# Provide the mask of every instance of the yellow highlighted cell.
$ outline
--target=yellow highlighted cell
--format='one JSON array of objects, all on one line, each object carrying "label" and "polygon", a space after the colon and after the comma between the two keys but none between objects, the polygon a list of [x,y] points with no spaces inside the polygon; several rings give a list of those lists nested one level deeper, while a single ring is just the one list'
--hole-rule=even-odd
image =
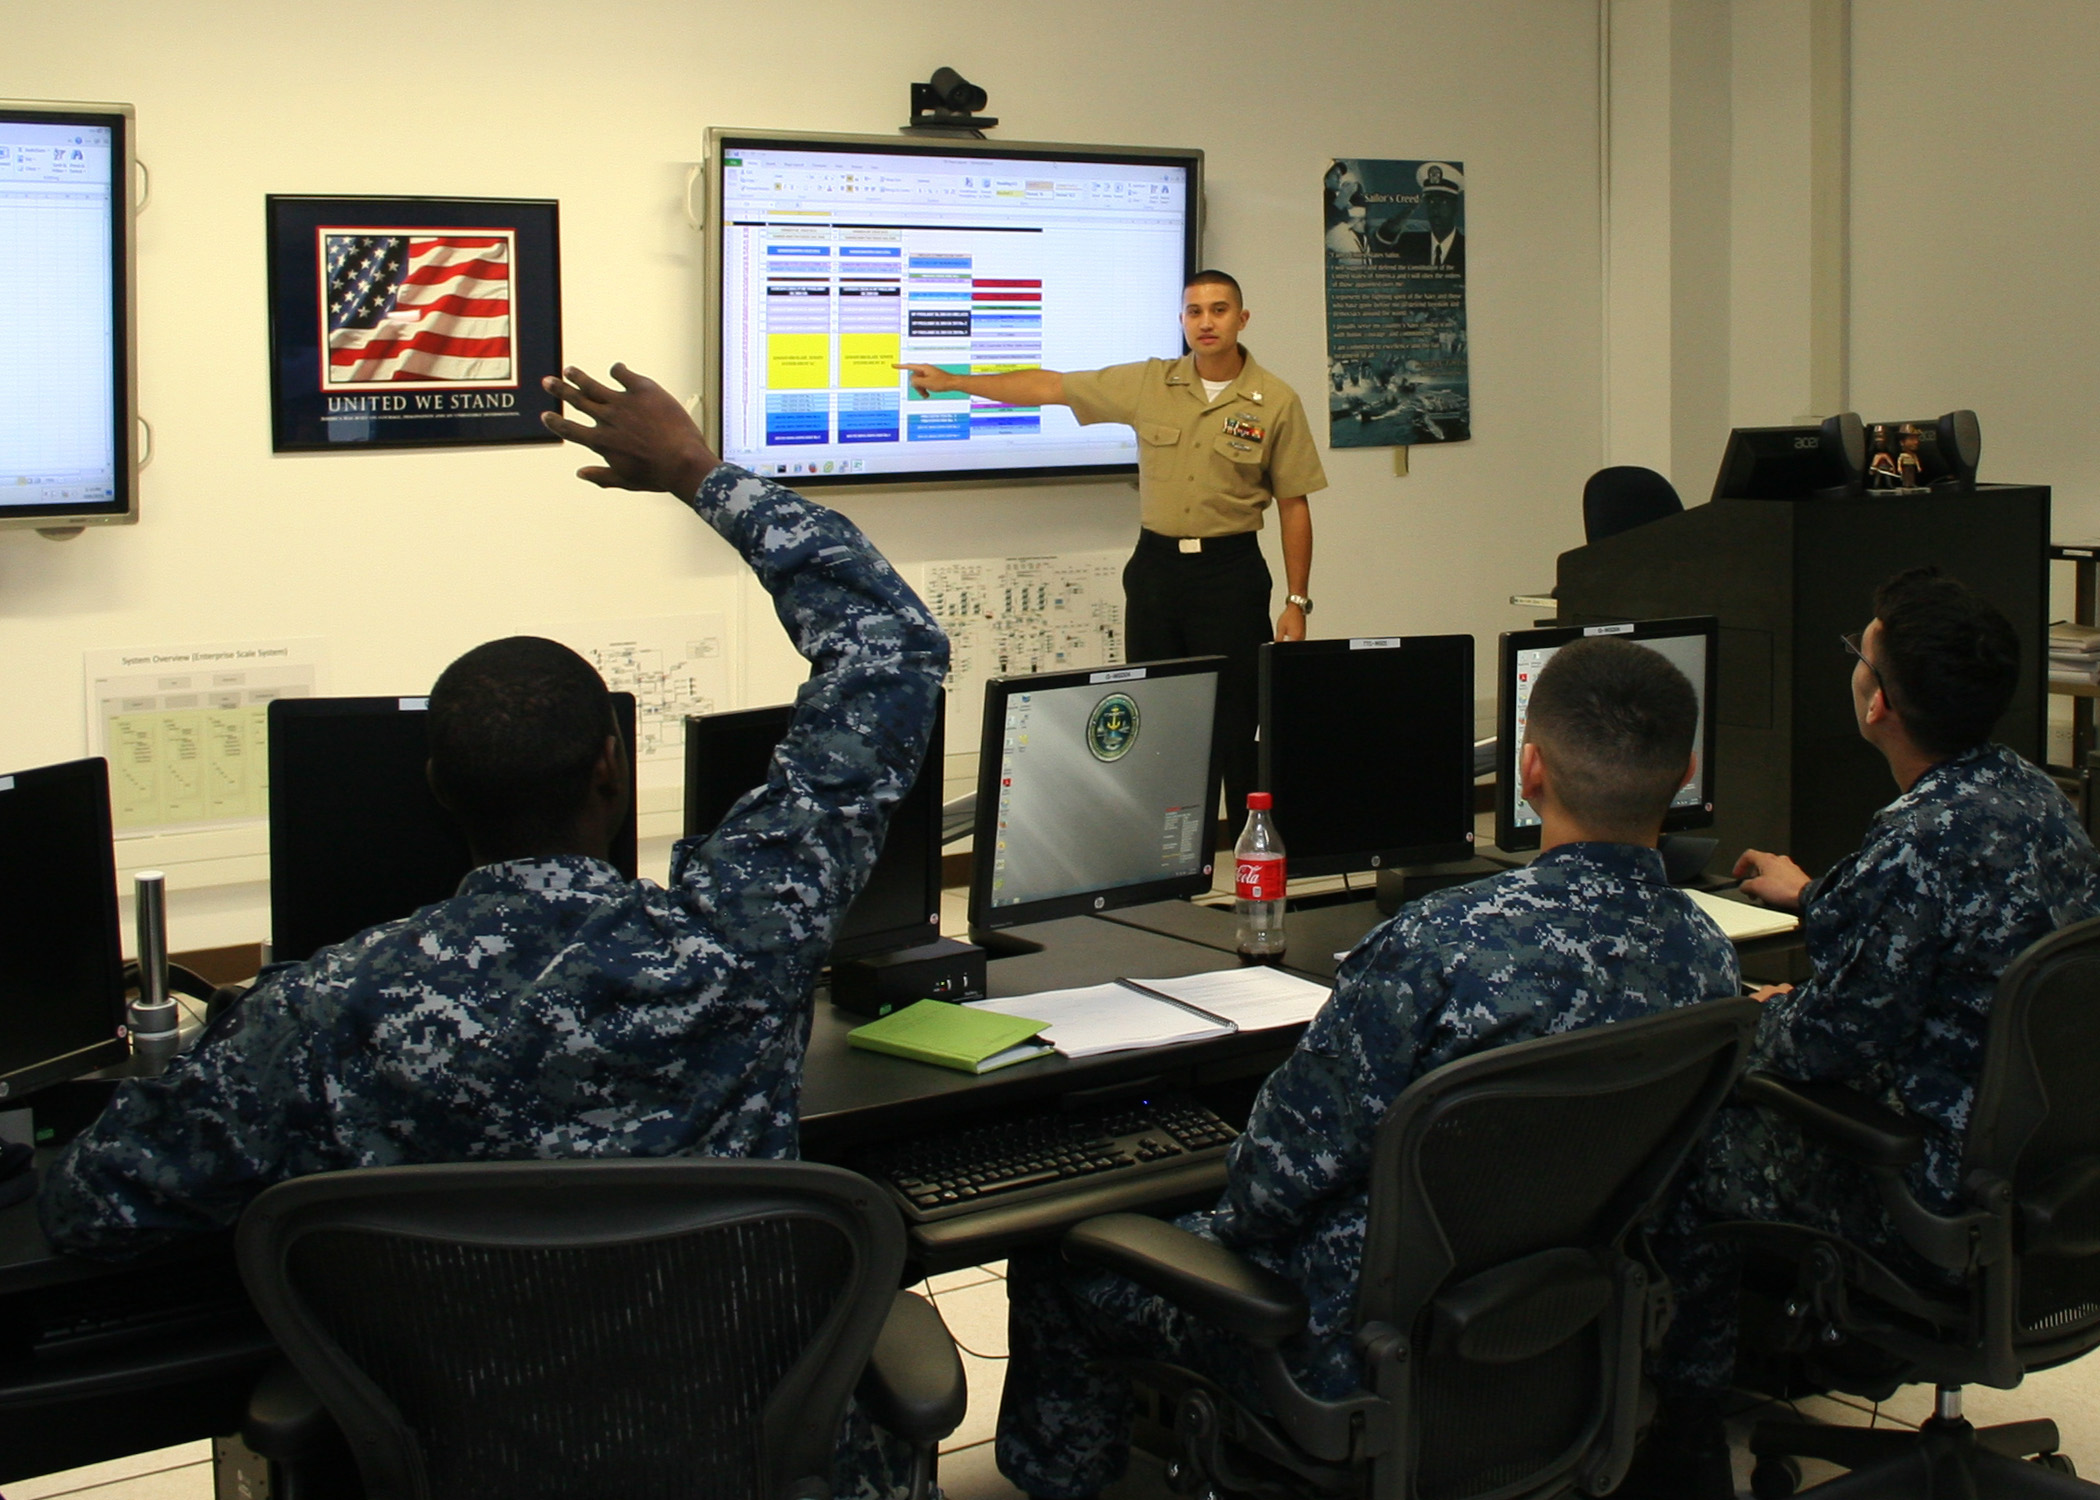
[{"label": "yellow highlighted cell", "polygon": [[895,385],[897,373],[894,367],[901,356],[901,337],[894,333],[842,333],[839,337],[839,387],[885,389]]},{"label": "yellow highlighted cell", "polygon": [[829,385],[830,336],[822,333],[769,334],[767,339],[768,387],[774,389],[826,389]]}]

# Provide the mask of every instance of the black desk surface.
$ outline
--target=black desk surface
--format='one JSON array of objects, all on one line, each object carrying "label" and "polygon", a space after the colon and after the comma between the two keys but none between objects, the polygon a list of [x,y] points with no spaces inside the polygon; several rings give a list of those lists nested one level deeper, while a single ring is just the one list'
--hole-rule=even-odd
[{"label": "black desk surface", "polygon": [[[1386,917],[1369,897],[1290,909],[1286,917],[1287,949],[1282,963],[1286,969],[1332,983],[1341,959]],[[1225,954],[1236,953],[1237,921],[1231,908],[1203,906],[1183,901],[1165,901],[1109,914],[1104,920],[1210,948]],[[1799,930],[1739,942],[1735,945],[1747,969],[1760,968],[1754,982],[1796,981],[1807,976]]]},{"label": "black desk surface", "polygon": [[[1295,1042],[1298,1027],[1241,1034],[1172,1047],[1100,1055],[1076,1061],[1053,1055],[978,1076],[847,1047],[846,1033],[866,1020],[820,1002],[814,1019],[803,1088],[802,1133],[805,1156],[825,1160],[889,1136],[915,1133],[944,1118],[1040,1103],[1082,1091],[1164,1077],[1196,1082],[1205,1077],[1266,1073]],[[987,969],[988,991],[997,998],[1099,983],[1118,978],[1162,978],[1237,967],[1228,921],[1224,947],[1092,917],[1075,917],[1013,929],[1014,934],[1044,945],[1042,952],[992,960]]]}]

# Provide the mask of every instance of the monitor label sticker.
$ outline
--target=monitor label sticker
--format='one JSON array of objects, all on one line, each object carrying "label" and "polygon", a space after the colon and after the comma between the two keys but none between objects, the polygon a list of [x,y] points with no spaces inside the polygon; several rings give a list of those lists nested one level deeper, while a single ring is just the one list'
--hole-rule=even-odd
[{"label": "monitor label sticker", "polygon": [[1381,638],[1352,638],[1349,642],[1349,650],[1375,650],[1398,649],[1402,646],[1404,637],[1383,637]]},{"label": "monitor label sticker", "polygon": [[1093,684],[1142,680],[1147,676],[1147,669],[1139,667],[1090,674],[1088,681]]},{"label": "monitor label sticker", "polygon": [[12,775],[0,776],[0,791],[8,791],[14,788],[15,781]]},{"label": "monitor label sticker", "polygon": [[398,710],[405,713],[410,712],[422,712],[427,711],[429,701],[428,696],[422,697],[403,697],[398,700]]},{"label": "monitor label sticker", "polygon": [[1585,637],[1616,635],[1633,633],[1636,627],[1631,621],[1625,623],[1591,626],[1584,629]]},{"label": "monitor label sticker", "polygon": [[1121,759],[1137,741],[1140,731],[1141,719],[1137,703],[1128,694],[1114,693],[1103,698],[1093,709],[1086,723],[1087,746],[1094,758],[1104,763]]}]

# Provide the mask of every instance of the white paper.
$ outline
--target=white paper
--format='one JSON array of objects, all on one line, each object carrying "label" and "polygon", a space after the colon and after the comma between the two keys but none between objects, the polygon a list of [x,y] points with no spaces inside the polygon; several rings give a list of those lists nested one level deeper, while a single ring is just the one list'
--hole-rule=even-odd
[{"label": "white paper", "polygon": [[1025,996],[966,1002],[978,1009],[1050,1022],[1040,1036],[1069,1058],[1079,1058],[1121,1050],[1156,1047],[1232,1033],[1233,1024],[1209,1021],[1179,1006],[1116,982],[1096,986],[1042,992]]},{"label": "white paper", "polygon": [[1687,890],[1688,894],[1700,908],[1713,919],[1731,941],[1742,941],[1792,931],[1800,926],[1798,917],[1791,913],[1758,906],[1705,891]]},{"label": "white paper", "polygon": [[317,638],[270,638],[197,645],[96,649],[83,654],[89,753],[108,758],[114,828],[119,837],[260,821],[268,814],[267,705],[278,697],[314,697],[320,690],[326,650]]},{"label": "white paper", "polygon": [[1260,966],[1216,971],[1169,979],[1134,979],[1130,981],[1236,1023],[1238,1029],[1250,1031],[1308,1022],[1326,1002],[1331,992],[1328,987],[1272,967]]}]

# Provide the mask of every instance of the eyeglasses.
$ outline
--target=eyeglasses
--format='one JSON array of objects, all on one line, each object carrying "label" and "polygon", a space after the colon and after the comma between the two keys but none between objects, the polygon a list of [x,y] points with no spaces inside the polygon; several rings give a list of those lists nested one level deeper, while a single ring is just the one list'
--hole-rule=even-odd
[{"label": "eyeglasses", "polygon": [[1885,698],[1892,699],[1886,680],[1878,669],[1864,654],[1862,647],[1863,632],[1844,633],[1839,637],[1842,648],[1849,655],[1868,667]]}]

